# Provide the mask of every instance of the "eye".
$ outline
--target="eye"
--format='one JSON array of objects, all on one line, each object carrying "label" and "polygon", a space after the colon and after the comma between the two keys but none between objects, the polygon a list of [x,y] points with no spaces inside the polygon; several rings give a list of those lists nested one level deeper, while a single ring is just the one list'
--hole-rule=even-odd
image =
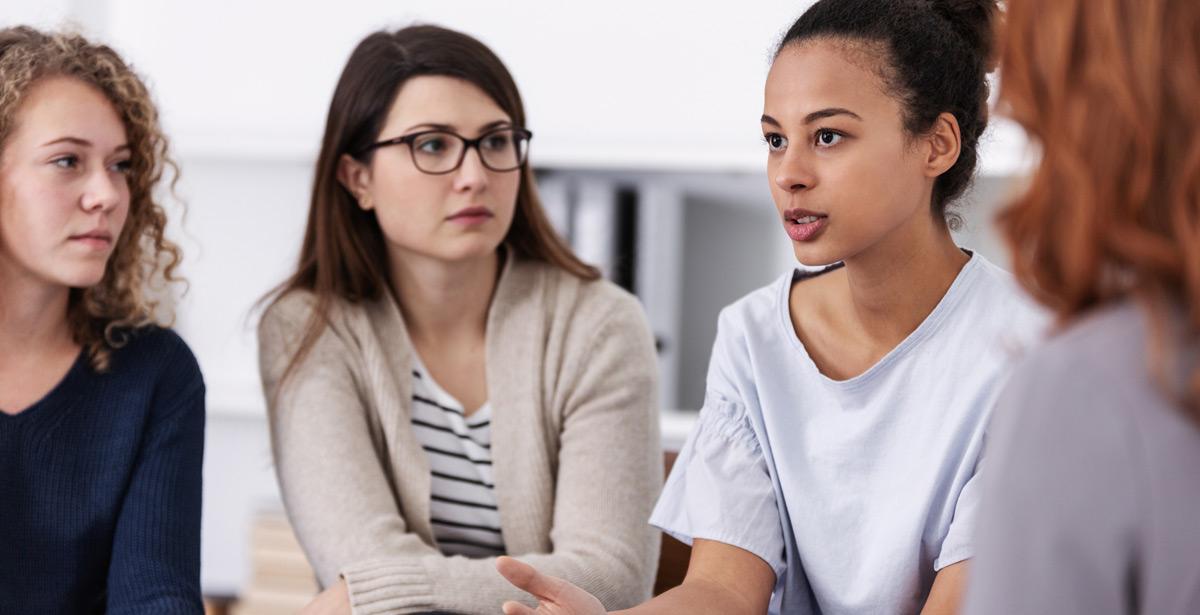
[{"label": "eye", "polygon": [[841,133],[828,129],[822,129],[817,131],[815,141],[816,147],[830,147],[835,145],[841,141],[844,137]]},{"label": "eye", "polygon": [[53,159],[49,162],[62,169],[68,169],[66,170],[74,169],[78,166],[79,160],[77,156],[73,155],[64,155]]},{"label": "eye", "polygon": [[764,136],[764,142],[767,144],[770,151],[775,152],[781,151],[785,149],[787,145],[787,139],[778,133],[769,133]]},{"label": "eye", "polygon": [[121,160],[114,163],[109,168],[114,172],[115,172],[127,175],[130,173],[132,165],[132,161],[128,159],[124,160]]},{"label": "eye", "polygon": [[509,147],[512,140],[512,137],[506,132],[497,133],[487,136],[482,143],[484,147],[490,150],[503,150]]},{"label": "eye", "polygon": [[438,135],[430,135],[419,139],[414,144],[415,148],[421,153],[434,154],[439,154],[443,152],[447,149],[447,141],[445,137]]}]

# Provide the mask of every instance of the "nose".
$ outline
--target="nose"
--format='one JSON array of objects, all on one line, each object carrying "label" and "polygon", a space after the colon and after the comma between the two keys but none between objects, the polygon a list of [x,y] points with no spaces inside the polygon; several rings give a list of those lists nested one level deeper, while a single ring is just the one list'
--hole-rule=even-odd
[{"label": "nose", "polygon": [[480,153],[477,148],[468,148],[461,165],[455,173],[454,185],[455,191],[479,191],[486,187],[488,182],[488,169],[483,165]]},{"label": "nose", "polygon": [[81,198],[81,207],[89,213],[98,211],[107,213],[117,208],[123,200],[128,199],[128,191],[125,176],[104,169],[93,173],[85,185],[85,190]]},{"label": "nose", "polygon": [[772,179],[779,188],[787,192],[795,192],[810,189],[816,185],[816,177],[812,170],[811,164],[805,159],[803,151],[788,149],[774,170]]}]

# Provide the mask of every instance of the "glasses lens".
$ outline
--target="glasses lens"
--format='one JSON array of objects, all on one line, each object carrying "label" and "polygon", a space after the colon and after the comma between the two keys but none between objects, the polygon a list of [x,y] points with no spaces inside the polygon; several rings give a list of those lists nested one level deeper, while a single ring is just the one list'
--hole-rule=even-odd
[{"label": "glasses lens", "polygon": [[420,135],[411,142],[411,146],[414,162],[420,170],[429,173],[443,173],[451,171],[458,164],[463,148],[463,141],[454,134],[439,132],[429,132]]},{"label": "glasses lens", "polygon": [[525,161],[527,153],[528,140],[524,133],[513,129],[503,129],[489,133],[483,137],[478,147],[482,160],[487,167],[496,171],[510,171],[519,168]]}]

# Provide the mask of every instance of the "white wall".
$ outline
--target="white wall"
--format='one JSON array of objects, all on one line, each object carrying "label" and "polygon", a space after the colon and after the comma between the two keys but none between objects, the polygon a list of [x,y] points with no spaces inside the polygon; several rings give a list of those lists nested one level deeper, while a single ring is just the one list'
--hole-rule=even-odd
[{"label": "white wall", "polygon": [[48,0],[36,2],[32,2],[25,0],[1,0],[0,5],[0,27],[4,27],[22,24],[38,27],[52,27],[64,22],[72,13],[72,0]]},{"label": "white wall", "polygon": [[337,3],[251,2],[164,3],[151,0],[111,0],[108,35],[152,77],[181,147],[208,151],[249,150],[287,156],[311,154],[317,139],[329,97],[342,65],[357,40],[372,30],[420,21],[440,23],[475,34],[497,51],[513,72],[527,102],[538,162],[545,164],[728,164],[732,161],[758,160],[757,125],[762,87],[772,43],[807,3],[755,0],[716,10],[689,3],[622,0],[600,3],[565,3],[552,0],[528,0],[522,3],[358,0]]}]

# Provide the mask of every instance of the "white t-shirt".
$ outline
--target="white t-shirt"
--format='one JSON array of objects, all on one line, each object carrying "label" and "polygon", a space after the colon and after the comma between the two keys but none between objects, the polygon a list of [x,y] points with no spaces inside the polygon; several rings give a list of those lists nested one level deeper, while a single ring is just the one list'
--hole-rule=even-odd
[{"label": "white t-shirt", "polygon": [[802,274],[793,271],[722,310],[708,376],[706,398],[696,427],[683,447],[650,522],[685,542],[700,538],[731,544],[756,554],[773,568],[778,578],[769,612],[793,614],[918,614],[939,569],[972,556],[972,526],[978,499],[976,472],[990,410],[1017,354],[1041,336],[1049,320],[1020,290],[1008,273],[973,254],[939,304],[913,333],[864,374],[840,382],[821,375],[793,330],[788,309],[789,290]]}]

